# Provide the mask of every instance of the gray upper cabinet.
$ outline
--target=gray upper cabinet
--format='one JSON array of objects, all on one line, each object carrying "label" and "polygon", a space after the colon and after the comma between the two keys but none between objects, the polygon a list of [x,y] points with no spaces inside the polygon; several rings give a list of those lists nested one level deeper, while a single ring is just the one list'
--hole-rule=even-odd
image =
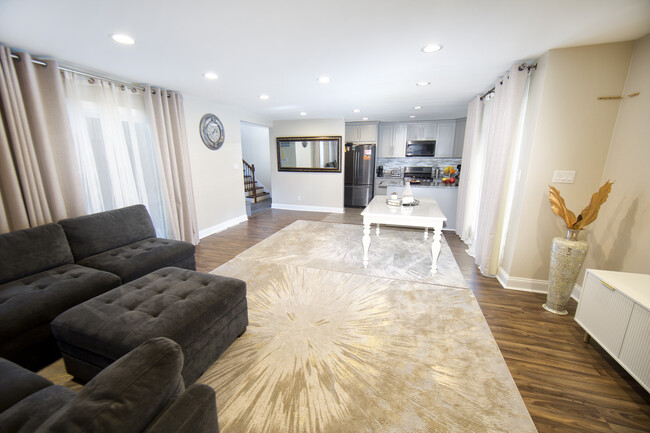
[{"label": "gray upper cabinet", "polygon": [[377,143],[378,133],[378,122],[353,122],[349,123],[346,123],[345,132],[345,141],[355,143]]},{"label": "gray upper cabinet", "polygon": [[431,122],[411,123],[407,123],[407,130],[406,137],[407,141],[420,140],[436,140],[437,132],[437,127],[436,122],[430,121]]},{"label": "gray upper cabinet", "polygon": [[405,157],[405,151],[407,128],[406,124],[400,123],[380,123],[379,128],[378,157]]},{"label": "gray upper cabinet", "polygon": [[462,158],[463,154],[464,143],[464,139],[466,127],[466,118],[456,119],[456,125],[454,141],[453,154],[452,156],[456,158]]},{"label": "gray upper cabinet", "polygon": [[454,152],[455,122],[456,121],[442,121],[438,122],[437,129],[435,156],[438,157],[452,157]]}]

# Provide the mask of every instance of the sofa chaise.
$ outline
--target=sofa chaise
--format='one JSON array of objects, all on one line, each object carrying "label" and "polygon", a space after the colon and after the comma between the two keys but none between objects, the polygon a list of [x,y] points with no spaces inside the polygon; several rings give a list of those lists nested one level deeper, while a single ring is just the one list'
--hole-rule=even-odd
[{"label": "sofa chaise", "polygon": [[157,238],[150,216],[143,204],[69,219],[33,228],[0,234],[0,356],[33,370],[38,370],[61,356],[50,330],[50,322],[61,313],[91,298],[161,268],[171,266],[195,270],[194,245],[186,242]]}]

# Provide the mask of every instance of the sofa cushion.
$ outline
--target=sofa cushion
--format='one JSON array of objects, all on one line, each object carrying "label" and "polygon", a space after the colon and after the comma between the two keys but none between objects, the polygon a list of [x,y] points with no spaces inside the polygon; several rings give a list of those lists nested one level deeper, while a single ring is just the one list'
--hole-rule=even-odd
[{"label": "sofa cushion", "polygon": [[115,275],[94,269],[73,264],[68,264],[14,281],[0,285],[0,343],[10,338],[43,324],[49,322],[62,312],[80,303],[120,285],[122,281]]},{"label": "sofa cushion", "polygon": [[18,279],[26,276],[69,263],[73,263],[73,257],[62,227],[57,224],[47,224],[42,226],[0,234],[0,284]]},{"label": "sofa cushion", "polygon": [[65,232],[73,255],[76,262],[91,256],[145,239],[155,237],[155,229],[145,206],[141,204],[84,216],[66,219],[59,221]]},{"label": "sofa cushion", "polygon": [[185,390],[180,376],[183,360],[181,349],[175,342],[165,338],[155,338],[147,341],[109,366],[92,380],[67,404],[40,426],[36,433],[85,433],[142,432],[167,404],[169,400],[178,396]]},{"label": "sofa cushion", "polygon": [[42,389],[54,385],[50,381],[28,370],[5,359],[0,358],[0,391],[0,413],[1,413],[26,397]]},{"label": "sofa cushion", "polygon": [[74,398],[75,394],[74,392],[62,386],[54,385],[42,389],[28,396],[12,406],[8,409],[0,414],[0,432],[23,433],[32,433],[49,418]]},{"label": "sofa cushion", "polygon": [[119,276],[123,282],[128,282],[145,275],[162,267],[173,266],[186,259],[194,256],[195,246],[189,242],[156,238],[150,238],[94,255],[79,261],[78,264],[110,272]]}]

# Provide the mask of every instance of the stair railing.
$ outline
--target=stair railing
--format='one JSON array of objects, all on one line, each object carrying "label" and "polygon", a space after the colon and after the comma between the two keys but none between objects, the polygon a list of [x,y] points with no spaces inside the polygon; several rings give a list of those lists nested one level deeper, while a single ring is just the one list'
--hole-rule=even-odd
[{"label": "stair railing", "polygon": [[245,192],[251,192],[252,190],[253,195],[254,203],[257,203],[257,188],[255,178],[255,169],[254,164],[250,164],[246,162],[246,161],[242,159],[243,163],[243,170],[244,180]]}]

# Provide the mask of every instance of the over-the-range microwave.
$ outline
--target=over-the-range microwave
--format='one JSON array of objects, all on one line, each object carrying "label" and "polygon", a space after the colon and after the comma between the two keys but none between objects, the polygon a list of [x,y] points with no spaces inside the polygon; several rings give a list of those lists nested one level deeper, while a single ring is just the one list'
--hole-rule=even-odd
[{"label": "over-the-range microwave", "polygon": [[415,140],[411,141],[407,141],[405,155],[408,157],[431,157],[435,156],[435,150],[436,140]]}]

